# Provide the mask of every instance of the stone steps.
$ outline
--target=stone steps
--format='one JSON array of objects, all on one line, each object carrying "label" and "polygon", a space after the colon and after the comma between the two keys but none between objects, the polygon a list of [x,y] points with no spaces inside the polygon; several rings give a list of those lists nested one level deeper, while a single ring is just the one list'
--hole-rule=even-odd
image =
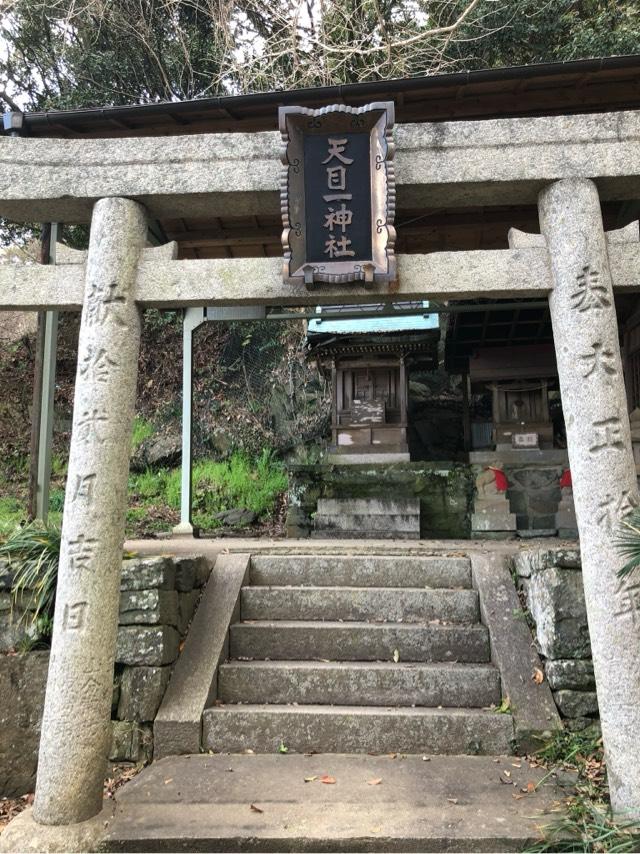
[{"label": "stone steps", "polygon": [[319,498],[317,504],[317,514],[334,515],[340,515],[348,504],[350,514],[380,515],[385,516],[391,514],[411,515],[415,516],[420,514],[420,499],[405,499],[401,500],[369,498],[365,499],[333,499]]},{"label": "stone steps", "polygon": [[357,513],[348,513],[330,514],[316,513],[314,520],[316,531],[321,530],[327,533],[331,531],[347,531],[376,532],[382,529],[389,533],[419,536],[419,517],[410,514],[396,513],[383,516],[377,514]]},{"label": "stone steps", "polygon": [[512,717],[490,710],[501,703],[500,675],[492,663],[488,631],[480,621],[478,593],[471,586],[471,569],[468,557],[357,554],[271,555],[263,554],[252,557],[248,583],[241,589],[238,621],[230,626],[228,660],[218,667],[216,705],[203,713],[203,749],[218,752],[276,752],[283,744],[289,752],[368,753],[504,753],[512,750],[513,730]]},{"label": "stone steps", "polygon": [[488,629],[481,625],[432,625],[397,623],[380,624],[331,621],[320,622],[308,621],[258,621],[237,623],[230,628],[230,657],[236,659],[307,660],[321,659],[336,661],[391,661],[397,649],[401,661],[451,661],[484,663],[490,660]]},{"label": "stone steps", "polygon": [[420,539],[419,533],[413,532],[399,532],[392,530],[369,530],[357,529],[341,530],[333,528],[331,529],[325,529],[311,530],[310,535],[311,539],[320,540],[326,539],[355,541],[364,539],[377,540],[416,540]]},{"label": "stone steps", "polygon": [[218,686],[218,700],[225,703],[374,706],[418,706],[433,707],[446,705],[455,697],[457,707],[482,707],[500,704],[500,685],[497,671],[489,665],[444,663],[261,661],[225,663],[220,668]]},{"label": "stone steps", "polygon": [[341,498],[339,499],[319,499],[314,520],[314,536],[336,537],[375,538],[420,539],[420,503],[418,499],[390,500],[375,498]]},{"label": "stone steps", "polygon": [[441,589],[354,587],[267,586],[243,587],[241,599],[242,620],[309,620],[403,622],[412,623],[438,620],[449,623],[473,623],[479,621],[479,605],[476,591],[463,589],[457,590]]},{"label": "stone steps", "polygon": [[251,557],[251,581],[252,585],[299,586],[397,587],[466,588],[471,588],[471,566],[467,557],[355,555],[351,556],[329,555],[261,555]]},{"label": "stone steps", "polygon": [[203,716],[203,748],[218,753],[238,753],[249,749],[259,753],[275,753],[284,745],[289,752],[310,753],[380,754],[384,753],[433,754],[507,754],[512,752],[513,726],[511,716],[480,709],[443,708],[397,709],[343,706],[293,706],[237,705],[206,709]]}]

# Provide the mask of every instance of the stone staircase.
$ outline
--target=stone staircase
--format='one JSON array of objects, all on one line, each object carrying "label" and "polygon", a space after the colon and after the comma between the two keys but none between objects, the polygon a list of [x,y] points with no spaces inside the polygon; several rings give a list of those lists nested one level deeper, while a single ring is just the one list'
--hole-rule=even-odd
[{"label": "stone staircase", "polygon": [[250,584],[242,588],[239,619],[230,626],[229,659],[219,667],[216,703],[203,714],[203,748],[217,752],[239,752],[248,749],[264,754],[286,749],[291,752],[355,753],[501,754],[511,752],[513,732],[512,718],[488,708],[501,704],[499,671],[491,664],[488,631],[480,622],[478,596],[472,588],[470,563],[467,557],[341,555],[308,555],[259,555],[251,558]]},{"label": "stone staircase", "polygon": [[420,539],[420,499],[387,500],[366,498],[362,499],[344,499],[319,499],[315,516],[312,537],[321,538],[333,538]]}]

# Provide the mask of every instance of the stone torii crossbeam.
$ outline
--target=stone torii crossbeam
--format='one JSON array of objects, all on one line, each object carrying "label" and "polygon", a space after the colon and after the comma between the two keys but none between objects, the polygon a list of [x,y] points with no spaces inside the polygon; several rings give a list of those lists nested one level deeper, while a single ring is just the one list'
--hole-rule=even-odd
[{"label": "stone torii crossbeam", "polygon": [[399,204],[498,204],[538,200],[543,237],[528,239],[513,233],[510,250],[400,255],[398,287],[327,286],[313,291],[283,285],[278,259],[173,260],[172,246],[146,250],[147,216],[258,214],[277,211],[278,153],[275,134],[174,137],[170,139],[82,140],[2,139],[0,149],[5,179],[0,194],[0,215],[22,220],[91,221],[90,250],[56,267],[0,267],[0,309],[82,309],[72,435],[50,668],[44,715],[34,816],[44,826],[82,822],[100,811],[107,744],[130,448],[142,308],[245,304],[311,305],[393,300],[549,297],[581,543],[584,585],[613,806],[618,814],[640,813],[640,767],[635,754],[640,726],[640,577],[619,578],[614,540],[619,522],[638,502],[613,290],[636,291],[640,283],[640,243],[605,239],[599,200],[640,197],[640,117],[635,113],[400,126],[396,167]]}]

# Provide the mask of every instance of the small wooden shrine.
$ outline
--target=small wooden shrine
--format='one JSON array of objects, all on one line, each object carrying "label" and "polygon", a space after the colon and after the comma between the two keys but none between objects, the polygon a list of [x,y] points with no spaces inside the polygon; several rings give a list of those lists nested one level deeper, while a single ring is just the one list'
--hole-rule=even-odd
[{"label": "small wooden shrine", "polygon": [[469,378],[472,390],[491,392],[491,442],[497,450],[509,448],[552,448],[554,441],[554,428],[550,413],[549,398],[550,388],[557,388],[557,371],[553,347],[546,343],[539,345],[480,348],[469,360]]},{"label": "small wooden shrine", "polygon": [[[435,364],[439,334],[438,316],[426,312],[429,303],[399,303],[391,309],[382,305],[352,306],[318,309],[318,316],[309,322],[308,339],[310,355],[316,358],[319,367],[330,380],[332,405],[331,422],[332,438],[329,460],[341,463],[402,462],[410,460],[407,437],[408,401],[408,375],[410,368],[416,365],[431,367]],[[411,309],[421,313],[407,314]]]}]

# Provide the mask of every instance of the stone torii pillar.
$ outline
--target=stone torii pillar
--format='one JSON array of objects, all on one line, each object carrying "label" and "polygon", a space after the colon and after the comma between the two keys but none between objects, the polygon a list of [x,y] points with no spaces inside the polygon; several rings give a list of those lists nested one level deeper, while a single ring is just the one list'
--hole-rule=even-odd
[{"label": "stone torii pillar", "polygon": [[638,503],[636,470],[632,452],[609,257],[596,185],[588,179],[563,179],[545,188],[539,195],[540,228],[546,239],[554,287],[549,300],[581,548],[583,578],[598,698],[613,809],[618,816],[640,815],[640,764],[636,753],[640,728],[640,576],[638,570],[624,580],[617,576],[622,561],[614,546],[620,522]]},{"label": "stone torii pillar", "polygon": [[110,731],[109,724],[115,652],[130,449],[135,404],[140,333],[140,310],[136,302],[135,286],[138,264],[147,236],[146,214],[141,204],[122,198],[108,198],[96,202],[92,219],[78,353],[71,448],[64,511],[52,645],[41,738],[33,818],[41,824],[67,824],[88,819],[100,812]]}]

